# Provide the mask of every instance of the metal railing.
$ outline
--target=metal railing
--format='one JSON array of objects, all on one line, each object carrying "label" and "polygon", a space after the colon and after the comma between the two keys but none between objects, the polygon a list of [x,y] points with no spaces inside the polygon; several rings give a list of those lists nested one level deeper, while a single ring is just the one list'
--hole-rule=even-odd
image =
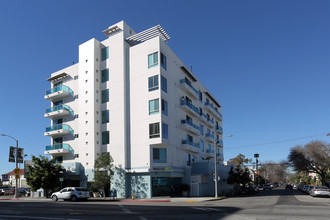
[{"label": "metal railing", "polygon": [[197,148],[201,148],[200,147],[198,144],[191,142],[188,140],[182,140],[182,144],[187,144]]},{"label": "metal railing", "polygon": [[181,124],[187,124],[198,130],[199,130],[199,127],[191,122],[192,121],[186,120],[181,120]]},{"label": "metal railing", "polygon": [[182,99],[181,101],[181,105],[186,105],[194,111],[199,115],[199,109],[196,107],[190,102],[185,99]]},{"label": "metal railing", "polygon": [[197,95],[199,94],[197,90],[192,86],[190,82],[185,79],[181,79],[180,82],[180,83],[184,83],[188,85]]}]

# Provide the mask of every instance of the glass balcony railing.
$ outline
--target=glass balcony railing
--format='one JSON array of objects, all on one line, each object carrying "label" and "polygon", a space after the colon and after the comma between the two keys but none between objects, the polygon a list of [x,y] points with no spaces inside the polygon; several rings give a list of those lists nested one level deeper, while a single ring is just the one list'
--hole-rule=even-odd
[{"label": "glass balcony railing", "polygon": [[199,145],[189,141],[190,140],[182,140],[182,144],[187,144],[197,148],[200,148]]},{"label": "glass balcony railing", "polygon": [[222,132],[223,132],[223,128],[220,126],[216,126],[216,130]]},{"label": "glass balcony railing", "polygon": [[199,109],[196,107],[190,102],[185,99],[182,99],[181,101],[181,105],[186,105],[199,115]]},{"label": "glass balcony railing", "polygon": [[181,124],[187,124],[198,130],[199,130],[199,127],[191,122],[192,121],[186,120],[181,120]]},{"label": "glass balcony railing", "polygon": [[46,109],[46,113],[50,113],[55,111],[64,110],[62,109],[68,110],[73,116],[74,114],[74,113],[72,109],[70,109],[72,108],[66,105],[58,105],[60,106],[56,106],[49,108]]},{"label": "glass balcony railing", "polygon": [[46,127],[46,132],[49,132],[58,130],[62,129],[64,130],[68,130],[72,135],[74,134],[73,130],[69,125],[63,124],[58,124],[60,125],[49,126],[51,127]]},{"label": "glass balcony railing", "polygon": [[206,137],[210,137],[210,138],[214,139],[214,135],[209,133],[208,134],[207,132]]},{"label": "glass balcony railing", "polygon": [[214,107],[212,103],[208,102],[205,102],[205,105],[207,105],[211,107],[217,114],[222,120],[222,114]]},{"label": "glass balcony railing", "polygon": [[54,145],[49,145],[45,147],[45,150],[48,151],[52,150],[65,149],[72,151],[73,151],[72,147],[68,144],[56,144]]},{"label": "glass balcony railing", "polygon": [[180,83],[184,83],[188,85],[196,94],[197,96],[199,94],[197,90],[192,86],[190,82],[185,79],[181,79],[180,82]]},{"label": "glass balcony railing", "polygon": [[59,85],[61,86],[58,86],[48,90],[46,90],[46,95],[49,95],[55,92],[62,91],[62,90],[67,92],[71,95],[74,96],[74,94],[72,90],[68,87],[64,85]]}]

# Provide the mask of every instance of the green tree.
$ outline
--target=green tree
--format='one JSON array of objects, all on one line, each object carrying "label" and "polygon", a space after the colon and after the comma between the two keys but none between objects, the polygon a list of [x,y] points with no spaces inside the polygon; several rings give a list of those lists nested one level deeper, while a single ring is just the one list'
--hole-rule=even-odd
[{"label": "green tree", "polygon": [[95,189],[102,189],[105,194],[108,195],[109,193],[110,186],[111,180],[111,176],[110,174],[113,167],[113,160],[109,153],[103,153],[102,155],[95,160],[94,167],[94,181],[92,184],[92,188]]},{"label": "green tree", "polygon": [[245,163],[249,163],[253,160],[251,159],[245,158],[245,156],[241,154],[238,155],[238,156],[232,159],[231,158],[231,163],[236,166],[231,168],[227,182],[230,184],[236,184],[240,186],[243,185],[245,185],[251,182],[250,174],[249,169],[243,164]]},{"label": "green tree", "polygon": [[326,175],[330,168],[330,148],[328,144],[324,142],[320,141],[313,141],[303,146],[299,145],[291,148],[288,158],[288,160],[293,167],[297,171],[303,171],[313,173],[317,173],[321,178],[322,185],[330,185],[326,181]]},{"label": "green tree", "polygon": [[56,164],[54,163],[54,159],[50,161],[47,157],[43,156],[36,157],[32,155],[32,159],[33,165],[28,165],[28,175],[26,179],[28,184],[34,192],[35,191],[41,188],[45,189],[45,193],[47,197],[51,191],[54,191],[59,187],[60,183],[59,179],[60,175],[60,172],[64,170],[63,169],[60,164]]}]

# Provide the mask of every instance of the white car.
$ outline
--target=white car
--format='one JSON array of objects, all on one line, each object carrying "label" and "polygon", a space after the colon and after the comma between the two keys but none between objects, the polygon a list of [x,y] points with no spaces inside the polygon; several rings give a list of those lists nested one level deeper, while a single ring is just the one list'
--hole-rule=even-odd
[{"label": "white car", "polygon": [[310,196],[314,196],[312,197],[319,196],[325,196],[329,197],[330,195],[330,191],[328,187],[324,186],[314,186],[310,191]]},{"label": "white car", "polygon": [[58,199],[69,200],[73,201],[74,202],[80,199],[85,200],[87,200],[90,196],[90,195],[89,191],[85,188],[81,187],[67,187],[57,192],[53,193],[51,196],[51,197],[54,202],[58,200]]}]

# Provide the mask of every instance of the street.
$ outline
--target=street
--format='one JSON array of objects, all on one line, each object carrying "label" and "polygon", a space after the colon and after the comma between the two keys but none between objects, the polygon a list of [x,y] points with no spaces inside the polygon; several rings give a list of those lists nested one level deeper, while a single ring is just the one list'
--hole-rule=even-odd
[{"label": "street", "polygon": [[198,202],[127,202],[102,201],[72,202],[63,201],[53,202],[50,200],[4,200],[0,201],[0,219],[52,219],[56,220],[63,219],[139,219],[143,220],[150,219],[245,219],[329,219],[330,215],[330,198],[313,198],[304,194],[297,190],[287,190],[280,188],[269,191],[261,191],[257,194],[249,196],[245,196],[233,197],[222,200]]}]

